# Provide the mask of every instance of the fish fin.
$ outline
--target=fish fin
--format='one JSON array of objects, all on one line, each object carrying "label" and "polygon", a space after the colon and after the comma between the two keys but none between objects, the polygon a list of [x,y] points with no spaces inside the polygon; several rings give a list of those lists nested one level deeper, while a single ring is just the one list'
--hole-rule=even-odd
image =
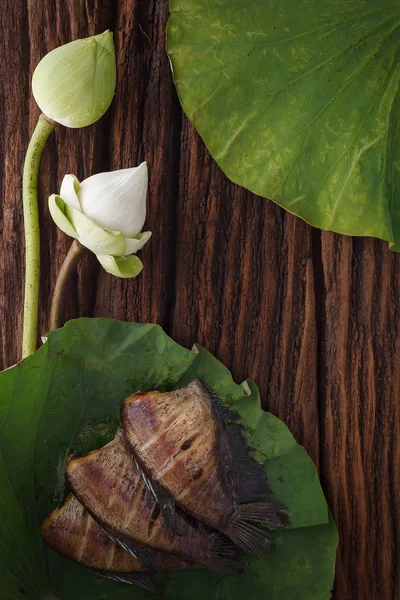
[{"label": "fish fin", "polygon": [[233,490],[235,504],[241,504],[258,500],[268,492],[267,480],[262,465],[252,456],[248,454],[253,450],[248,447],[242,433],[244,428],[240,421],[240,416],[220,400],[207,383],[201,381],[210,399],[221,430],[220,455],[221,472],[226,479],[227,488]]},{"label": "fish fin", "polygon": [[130,538],[119,533],[118,534],[106,527],[103,524],[99,523],[105,532],[111,540],[122,548],[142,564],[142,566],[150,571],[160,573],[153,560],[153,555],[151,550],[136,543]]},{"label": "fish fin", "polygon": [[159,593],[159,589],[157,587],[148,575],[143,573],[118,572],[114,572],[103,570],[94,570],[93,572],[99,575],[108,579],[137,586],[147,591],[154,593]]},{"label": "fish fin", "polygon": [[234,519],[237,520],[262,524],[272,527],[283,527],[287,522],[287,515],[282,505],[274,502],[259,502],[257,503],[243,504],[236,507],[234,515]]},{"label": "fish fin", "polygon": [[187,529],[184,525],[182,519],[179,519],[180,523],[178,523],[178,519],[176,513],[176,505],[174,499],[170,496],[157,484],[153,480],[149,478],[144,469],[143,469],[134,455],[130,446],[122,429],[117,432],[119,436],[119,440],[123,443],[127,451],[131,456],[147,488],[151,493],[161,510],[163,516],[170,529],[177,535],[184,535]]},{"label": "fish fin", "polygon": [[213,532],[209,534],[211,541],[211,558],[207,564],[208,568],[221,574],[238,573],[243,572],[243,566],[237,557],[237,550],[230,539],[220,532]]},{"label": "fish fin", "polygon": [[135,459],[136,465],[141,474],[146,486],[153,496],[160,508],[163,516],[170,529],[177,535],[181,536],[185,534],[187,527],[185,527],[182,519],[179,519],[179,524],[176,512],[176,504],[172,497],[170,496],[153,481],[149,478]]},{"label": "fish fin", "polygon": [[261,558],[267,553],[273,550],[274,548],[273,544],[267,532],[259,528],[253,524],[239,519],[237,520],[233,518],[225,531],[229,537],[241,550],[247,554],[255,555],[256,557]]},{"label": "fish fin", "polygon": [[286,523],[287,517],[282,506],[274,502],[261,502],[257,503],[245,504],[237,506],[233,514],[226,530],[226,534],[240,549],[249,554],[253,554],[258,557],[262,557],[266,553],[273,550],[273,544],[267,532],[255,526],[253,523],[257,523],[275,527],[283,527]]}]

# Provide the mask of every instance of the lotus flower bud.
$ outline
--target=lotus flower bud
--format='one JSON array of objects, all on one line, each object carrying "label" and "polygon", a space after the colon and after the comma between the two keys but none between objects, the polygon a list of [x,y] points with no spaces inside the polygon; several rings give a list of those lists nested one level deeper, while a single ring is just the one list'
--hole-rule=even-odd
[{"label": "lotus flower bud", "polygon": [[59,195],[53,194],[49,199],[49,208],[53,219],[60,229],[96,254],[97,258],[106,271],[119,277],[128,278],[136,276],[144,267],[135,253],[141,249],[151,236],[151,232],[141,232],[146,216],[146,202],[148,175],[146,163],[144,161],[139,167],[98,174],[92,176],[80,183],[74,175],[66,175],[63,180]]},{"label": "lotus flower bud", "polygon": [[73,128],[85,127],[95,122],[102,117],[110,105],[114,94],[116,82],[116,74],[115,53],[112,33],[107,30],[102,34],[87,38],[74,41],[53,50],[44,57],[37,66],[34,72],[32,82],[32,89],[35,100],[46,117],[65,126]]}]

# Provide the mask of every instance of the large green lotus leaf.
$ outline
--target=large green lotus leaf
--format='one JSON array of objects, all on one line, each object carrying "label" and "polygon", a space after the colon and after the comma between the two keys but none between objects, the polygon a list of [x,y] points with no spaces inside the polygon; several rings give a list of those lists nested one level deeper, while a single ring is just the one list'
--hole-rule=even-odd
[{"label": "large green lotus leaf", "polygon": [[171,15],[168,28],[168,49],[178,93],[184,110],[195,125],[214,158],[230,179],[258,194],[271,199],[316,227],[351,235],[366,235],[386,239],[395,250],[400,250],[400,153],[398,132],[400,121],[400,2],[382,0],[284,0],[170,0]]},{"label": "large green lotus leaf", "polygon": [[269,598],[308,600],[329,598],[333,580],[337,533],[329,514],[313,463],[282,422],[272,415],[261,411],[258,390],[254,382],[248,381],[240,386],[234,383],[228,370],[205,350],[197,346],[191,351],[181,348],[156,325],[137,324],[98,319],[79,319],[48,335],[48,340],[36,353],[0,375],[0,579],[1,599],[8,600],[104,600],[114,598],[122,600],[155,597],[139,589],[103,579],[46,548],[40,539],[40,525],[46,515],[61,502],[64,496],[64,471],[67,456],[72,452],[88,451],[104,444],[112,438],[119,423],[119,410],[122,400],[133,391],[164,390],[180,387],[199,376],[215,388],[222,400],[232,405],[241,417],[249,443],[256,449],[257,457],[264,465],[271,490],[270,495],[286,505],[291,521],[287,529],[274,533],[276,550],[263,560],[247,559],[244,575],[226,577],[203,571],[180,573],[159,582],[165,600],[224,600]]}]

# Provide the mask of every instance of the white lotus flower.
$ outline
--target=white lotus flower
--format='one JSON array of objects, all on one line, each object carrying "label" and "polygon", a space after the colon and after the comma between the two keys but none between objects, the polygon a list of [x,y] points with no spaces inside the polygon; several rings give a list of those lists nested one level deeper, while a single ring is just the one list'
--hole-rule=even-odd
[{"label": "white lotus flower", "polygon": [[105,270],[117,276],[127,278],[136,276],[142,269],[143,265],[135,253],[142,248],[151,236],[151,232],[141,232],[146,216],[146,202],[148,175],[146,163],[144,162],[138,167],[97,174],[80,183],[74,175],[66,175],[63,180],[59,195],[53,194],[49,199],[49,207],[52,218],[61,230],[95,253]]}]

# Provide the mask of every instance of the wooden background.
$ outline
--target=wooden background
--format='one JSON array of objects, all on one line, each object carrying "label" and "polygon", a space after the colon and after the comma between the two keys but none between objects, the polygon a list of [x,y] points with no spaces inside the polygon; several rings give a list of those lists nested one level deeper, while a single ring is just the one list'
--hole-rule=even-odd
[{"label": "wooden background", "polygon": [[64,173],[74,173],[81,179],[100,171],[134,166],[146,158],[150,175],[147,225],[154,235],[141,254],[146,269],[136,280],[122,281],[102,272],[93,256],[85,259],[79,270],[78,297],[73,285],[70,294],[70,314],[156,322],[180,343],[190,348],[195,340],[206,347],[231,369],[237,381],[254,377],[261,389],[264,406],[285,420],[319,466],[323,486],[341,533],[334,599],[339,600],[399,600],[400,591],[400,256],[389,253],[386,243],[370,239],[355,239],[318,231],[272,204],[230,183],[211,158],[199,136],[181,112],[173,86],[165,49],[165,26],[168,14],[167,0],[2,0],[0,8],[0,234],[0,310],[1,368],[11,366],[19,357],[22,317],[23,243],[21,180],[24,153],[39,112],[29,91],[33,68],[48,51],[70,40],[113,29],[117,52],[118,83],[113,107],[98,124],[83,130],[57,129],[47,147],[42,165],[41,196],[43,280],[41,290],[40,332],[47,331],[50,301],[56,275],[71,241],[51,223],[47,208],[47,195],[58,190]]}]

